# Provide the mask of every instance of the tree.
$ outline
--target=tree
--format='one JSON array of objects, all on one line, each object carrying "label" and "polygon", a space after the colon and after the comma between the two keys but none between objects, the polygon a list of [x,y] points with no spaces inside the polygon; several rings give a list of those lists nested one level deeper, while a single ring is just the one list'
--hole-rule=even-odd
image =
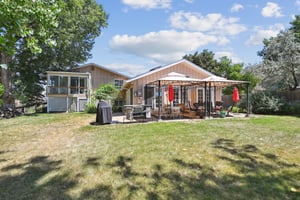
[{"label": "tree", "polygon": [[186,59],[208,71],[217,75],[216,73],[217,67],[217,60],[214,59],[214,54],[212,51],[208,51],[207,48],[200,53],[196,52],[193,54],[186,55],[182,58]]},{"label": "tree", "polygon": [[0,3],[0,64],[8,67],[6,70],[2,69],[1,77],[1,81],[4,86],[5,93],[4,91],[3,99],[5,103],[11,103],[10,90],[10,68],[8,64],[21,46],[24,46],[34,53],[38,53],[41,52],[40,44],[47,44],[51,46],[55,45],[52,35],[51,29],[57,27],[57,19],[56,17],[60,10],[59,6],[56,1],[50,0],[17,0],[13,1],[7,0],[2,0]]},{"label": "tree", "polygon": [[[3,84],[0,83],[0,98],[1,98],[4,93],[4,88]],[[0,99],[0,107],[2,106],[2,99]]]},{"label": "tree", "polygon": [[[42,51],[38,54],[35,54],[22,42],[10,66],[12,71],[14,72],[14,81],[15,85],[14,94],[25,103],[40,99],[44,81],[46,71],[51,70],[69,70],[91,57],[90,51],[92,50],[94,44],[95,38],[99,36],[101,32],[101,28],[106,27],[107,23],[107,15],[104,11],[101,5],[98,5],[95,0],[69,0],[71,1],[60,0],[59,2],[60,11],[57,15],[58,26],[51,29],[56,46],[52,46],[46,43],[38,43]],[[39,38],[38,34],[36,37]]]},{"label": "tree", "polygon": [[37,42],[42,41],[48,44],[53,44],[52,36],[52,32],[48,30],[58,26],[57,25],[56,15],[60,12],[59,6],[56,1],[50,0],[17,0],[13,1],[7,0],[2,0],[0,3],[0,52],[7,55],[14,55],[16,51],[19,46],[19,42],[23,43],[33,52],[40,52],[40,48]]},{"label": "tree", "polygon": [[300,74],[300,43],[295,40],[297,40],[293,31],[291,30],[280,32],[277,36],[264,41],[265,45],[263,49],[259,54],[262,57],[263,61],[260,65],[260,70],[264,77],[262,81],[262,85],[267,88],[276,90],[279,89],[286,89],[295,90],[299,84]]},{"label": "tree", "polygon": [[[252,90],[256,85],[259,81],[258,77],[250,71],[246,71],[244,68],[242,63],[232,63],[232,60],[225,56],[220,58],[219,60],[214,59],[214,53],[211,51],[205,50],[204,49],[202,53],[195,52],[197,53],[186,55],[182,58],[184,58],[203,68],[212,73],[218,76],[233,80],[250,81],[250,90]],[[226,87],[228,88],[224,88],[223,93],[226,94],[232,94],[232,87]],[[245,87],[241,86],[238,88],[245,91],[246,89]]]},{"label": "tree", "polygon": [[295,15],[295,20],[290,23],[292,26],[290,29],[291,30],[294,32],[295,36],[296,37],[298,42],[300,42],[300,15]]}]

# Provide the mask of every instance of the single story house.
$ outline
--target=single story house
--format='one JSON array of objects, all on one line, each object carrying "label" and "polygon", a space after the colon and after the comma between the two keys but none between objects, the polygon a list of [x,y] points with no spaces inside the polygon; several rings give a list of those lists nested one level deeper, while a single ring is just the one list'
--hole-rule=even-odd
[{"label": "single story house", "polygon": [[[180,110],[184,112],[188,110],[196,110],[196,112],[189,112],[188,115],[193,114],[189,117],[194,117],[195,114],[205,116],[210,115],[216,109],[220,110],[222,102],[222,88],[232,85],[247,83],[246,81],[240,81],[230,80],[217,76],[206,70],[185,59],[180,60],[164,66],[160,66],[152,69],[147,72],[126,81],[121,92],[126,100],[126,104],[131,105],[144,105],[147,107],[152,107],[154,113],[158,110],[158,117],[161,118],[161,112],[169,112],[170,106],[173,110],[174,107],[180,108]],[[171,100],[168,96],[170,91],[170,86],[172,87]],[[248,103],[248,93],[247,95],[247,105]],[[197,111],[202,110],[201,113]]]},{"label": "single story house", "polygon": [[[212,73],[204,69],[185,59],[180,60],[175,62],[167,65],[154,68],[147,72],[126,81],[122,90],[126,90],[126,104],[136,104],[151,105],[153,109],[158,109],[159,87],[157,84],[152,84],[156,81],[166,76],[171,73],[178,73],[184,75],[185,77],[202,80],[209,77],[213,76]],[[198,102],[205,102],[205,89],[204,85],[196,84],[183,87],[183,86],[179,84],[173,86],[174,94],[174,100],[172,101],[173,107],[183,103],[187,104],[189,101],[191,105],[192,104]],[[221,101],[222,95],[222,87],[211,87],[211,92],[215,95],[210,95],[210,99],[206,100],[212,102]],[[162,107],[171,103],[168,100],[168,85],[161,85],[161,95]]]}]

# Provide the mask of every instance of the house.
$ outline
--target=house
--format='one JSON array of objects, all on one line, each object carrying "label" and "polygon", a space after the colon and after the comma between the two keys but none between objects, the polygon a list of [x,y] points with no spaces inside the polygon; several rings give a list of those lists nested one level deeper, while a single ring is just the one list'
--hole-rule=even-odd
[{"label": "house", "polygon": [[[48,82],[46,93],[48,104],[47,108],[48,112],[84,111],[86,105],[91,99],[92,92],[96,90],[100,85],[105,84],[110,84],[114,85],[117,89],[121,89],[124,83],[129,77],[99,65],[92,63],[82,65],[73,69],[73,72],[51,71],[47,71],[47,84]],[[113,105],[117,107],[122,107],[125,102],[121,99],[116,99]]]},{"label": "house", "polygon": [[[203,80],[214,75],[206,70],[185,59],[180,60],[175,62],[167,65],[154,68],[147,72],[126,81],[123,88],[123,93],[127,92],[126,93],[126,104],[134,104],[151,105],[153,109],[157,109],[159,106],[159,102],[161,101],[163,107],[169,104],[168,97],[168,85],[161,85],[161,93],[159,92],[159,86],[152,83],[166,76],[171,73],[177,73],[185,75],[185,77],[196,79]],[[206,87],[202,84],[196,84],[187,86],[177,85],[173,87],[174,93],[174,99],[172,102],[173,106],[177,106],[179,104],[191,104],[199,102],[205,102],[206,100],[213,103],[217,101],[221,101],[222,95],[222,88],[214,86],[210,88],[210,94],[214,95],[205,95],[205,87],[208,91],[208,87]],[[161,99],[158,98],[160,93],[161,95]]]},{"label": "house", "polygon": [[125,81],[129,79],[129,77],[113,70],[107,68],[103,66],[92,63],[88,63],[90,64],[85,64],[78,67],[74,69],[74,71],[83,73],[87,72],[91,74],[91,78],[92,90],[96,90],[100,85],[105,84],[111,84],[117,88],[117,89],[121,89]]},{"label": "house", "polygon": [[[91,75],[91,79],[92,89],[94,92],[97,88],[103,84],[110,84],[114,86],[117,89],[121,90],[123,85],[125,81],[129,79],[129,77],[125,75],[115,71],[107,68],[103,66],[92,63],[82,65],[74,69],[75,71],[83,73],[88,71]],[[125,103],[123,99],[119,98],[117,98],[112,102],[114,109],[121,111],[123,106]]]}]

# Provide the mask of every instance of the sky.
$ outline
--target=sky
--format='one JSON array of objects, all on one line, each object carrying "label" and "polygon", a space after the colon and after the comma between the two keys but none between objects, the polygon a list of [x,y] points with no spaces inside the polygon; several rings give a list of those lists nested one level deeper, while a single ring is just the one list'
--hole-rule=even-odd
[{"label": "sky", "polygon": [[290,22],[294,20],[294,16],[300,14],[300,0],[272,0],[268,1],[262,0],[97,0],[98,3],[102,5],[105,11],[109,15],[108,22],[108,26],[102,29],[101,35],[96,38],[94,47],[92,51],[92,58],[85,63],[94,63],[113,70],[131,77],[147,71],[154,67],[166,65],[177,61],[187,54],[201,53],[205,49],[212,51],[215,55],[215,59],[225,56],[231,59],[233,63],[244,63],[244,66],[261,62],[261,58],[256,54],[263,49],[263,39],[275,36],[281,31],[291,27]]}]

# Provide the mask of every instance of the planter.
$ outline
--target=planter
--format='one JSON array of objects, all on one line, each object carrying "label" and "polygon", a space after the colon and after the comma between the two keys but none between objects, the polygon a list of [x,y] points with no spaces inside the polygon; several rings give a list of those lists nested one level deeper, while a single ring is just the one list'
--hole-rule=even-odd
[{"label": "planter", "polygon": [[226,116],[227,111],[222,111],[221,110],[220,115],[221,118],[225,118]]}]

